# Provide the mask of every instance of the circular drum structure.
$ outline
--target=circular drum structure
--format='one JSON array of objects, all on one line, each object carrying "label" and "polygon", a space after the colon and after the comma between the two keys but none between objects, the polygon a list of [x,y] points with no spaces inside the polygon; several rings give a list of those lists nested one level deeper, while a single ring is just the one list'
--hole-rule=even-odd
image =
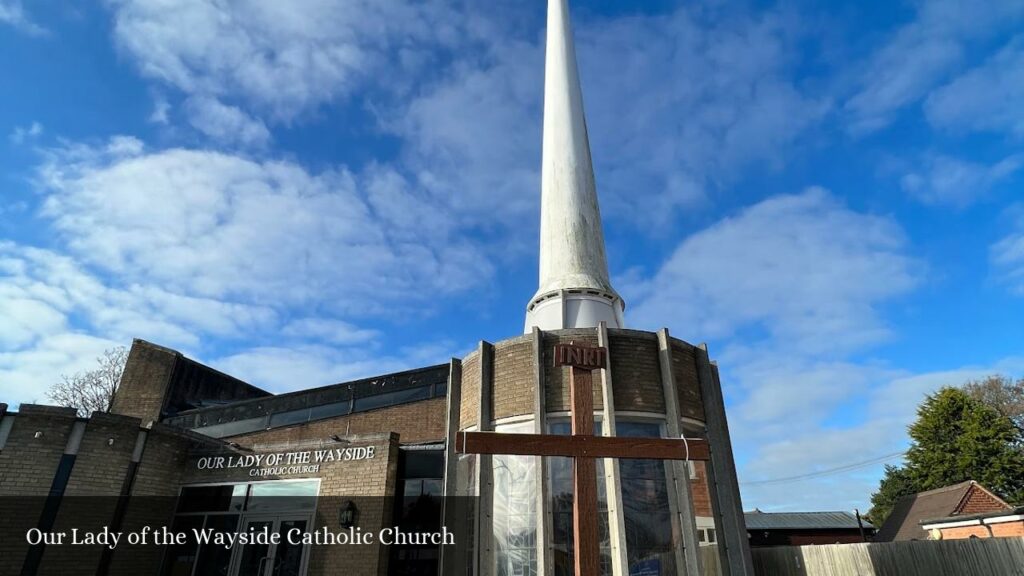
[{"label": "circular drum structure", "polygon": [[[540,331],[494,343],[481,342],[475,351],[454,363],[450,380],[448,444],[461,431],[491,431],[502,433],[569,434],[570,368],[554,365],[554,348],[560,344],[607,348],[607,368],[593,371],[592,386],[596,435],[627,437],[699,438],[708,440],[713,460],[697,462],[625,459],[598,459],[599,507],[602,573],[617,576],[637,573],[684,574],[687,566],[714,564],[708,574],[727,562],[726,549],[716,542],[728,520],[717,510],[741,514],[725,493],[736,484],[716,365],[710,362],[706,349],[671,337],[665,329],[655,332],[610,328],[599,327]],[[445,563],[478,562],[477,574],[572,574],[572,463],[571,458],[458,454],[450,447],[446,493],[478,497],[474,536],[467,549],[452,551]]]}]

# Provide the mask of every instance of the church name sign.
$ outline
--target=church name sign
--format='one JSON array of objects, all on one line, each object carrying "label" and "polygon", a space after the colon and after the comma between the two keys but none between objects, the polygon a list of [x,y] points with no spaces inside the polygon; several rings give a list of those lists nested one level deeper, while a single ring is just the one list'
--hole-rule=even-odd
[{"label": "church name sign", "polygon": [[580,346],[572,344],[558,344],[554,346],[554,362],[555,366],[567,366],[589,370],[604,369],[607,365],[607,349],[605,348]]},{"label": "church name sign", "polygon": [[279,453],[221,456],[211,456],[199,458],[196,465],[199,470],[242,469],[249,468],[249,477],[258,477],[313,473],[318,473],[321,465],[325,464],[373,459],[375,455],[375,446],[338,448]]}]

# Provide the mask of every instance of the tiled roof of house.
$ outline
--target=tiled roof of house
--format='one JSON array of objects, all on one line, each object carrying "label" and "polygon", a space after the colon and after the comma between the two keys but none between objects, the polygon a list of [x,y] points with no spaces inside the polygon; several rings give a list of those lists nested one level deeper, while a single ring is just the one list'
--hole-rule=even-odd
[{"label": "tiled roof of house", "polygon": [[992,511],[1011,508],[1008,504],[974,481],[966,481],[960,483],[907,496],[897,502],[892,512],[875,536],[876,541],[924,540],[928,538],[927,534],[920,526],[922,520],[948,517],[960,514],[974,491],[981,491],[985,496],[990,497]]}]

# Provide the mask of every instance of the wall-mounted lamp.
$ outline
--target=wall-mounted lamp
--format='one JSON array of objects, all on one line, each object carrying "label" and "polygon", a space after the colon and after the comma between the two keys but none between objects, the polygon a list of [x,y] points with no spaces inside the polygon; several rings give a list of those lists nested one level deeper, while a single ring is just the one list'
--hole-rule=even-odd
[{"label": "wall-mounted lamp", "polygon": [[42,437],[43,436],[43,432],[41,431],[36,431],[33,437],[37,439]]},{"label": "wall-mounted lamp", "polygon": [[108,446],[113,446],[114,444],[114,438],[109,438],[107,442]]},{"label": "wall-mounted lamp", "polygon": [[356,525],[358,517],[358,510],[354,502],[349,500],[340,508],[339,515],[339,525],[343,528],[351,528]]}]

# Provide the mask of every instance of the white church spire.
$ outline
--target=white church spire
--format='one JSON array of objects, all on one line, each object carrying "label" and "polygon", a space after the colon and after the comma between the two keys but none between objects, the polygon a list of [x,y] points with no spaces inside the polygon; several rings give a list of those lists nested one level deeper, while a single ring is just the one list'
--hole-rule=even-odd
[{"label": "white church spire", "polygon": [[601,220],[596,191],[571,27],[566,0],[549,0],[545,76],[542,171],[542,186],[539,290],[527,306],[526,332],[537,326],[544,329],[595,327],[602,320],[610,327],[622,327],[624,304],[610,284]]}]

